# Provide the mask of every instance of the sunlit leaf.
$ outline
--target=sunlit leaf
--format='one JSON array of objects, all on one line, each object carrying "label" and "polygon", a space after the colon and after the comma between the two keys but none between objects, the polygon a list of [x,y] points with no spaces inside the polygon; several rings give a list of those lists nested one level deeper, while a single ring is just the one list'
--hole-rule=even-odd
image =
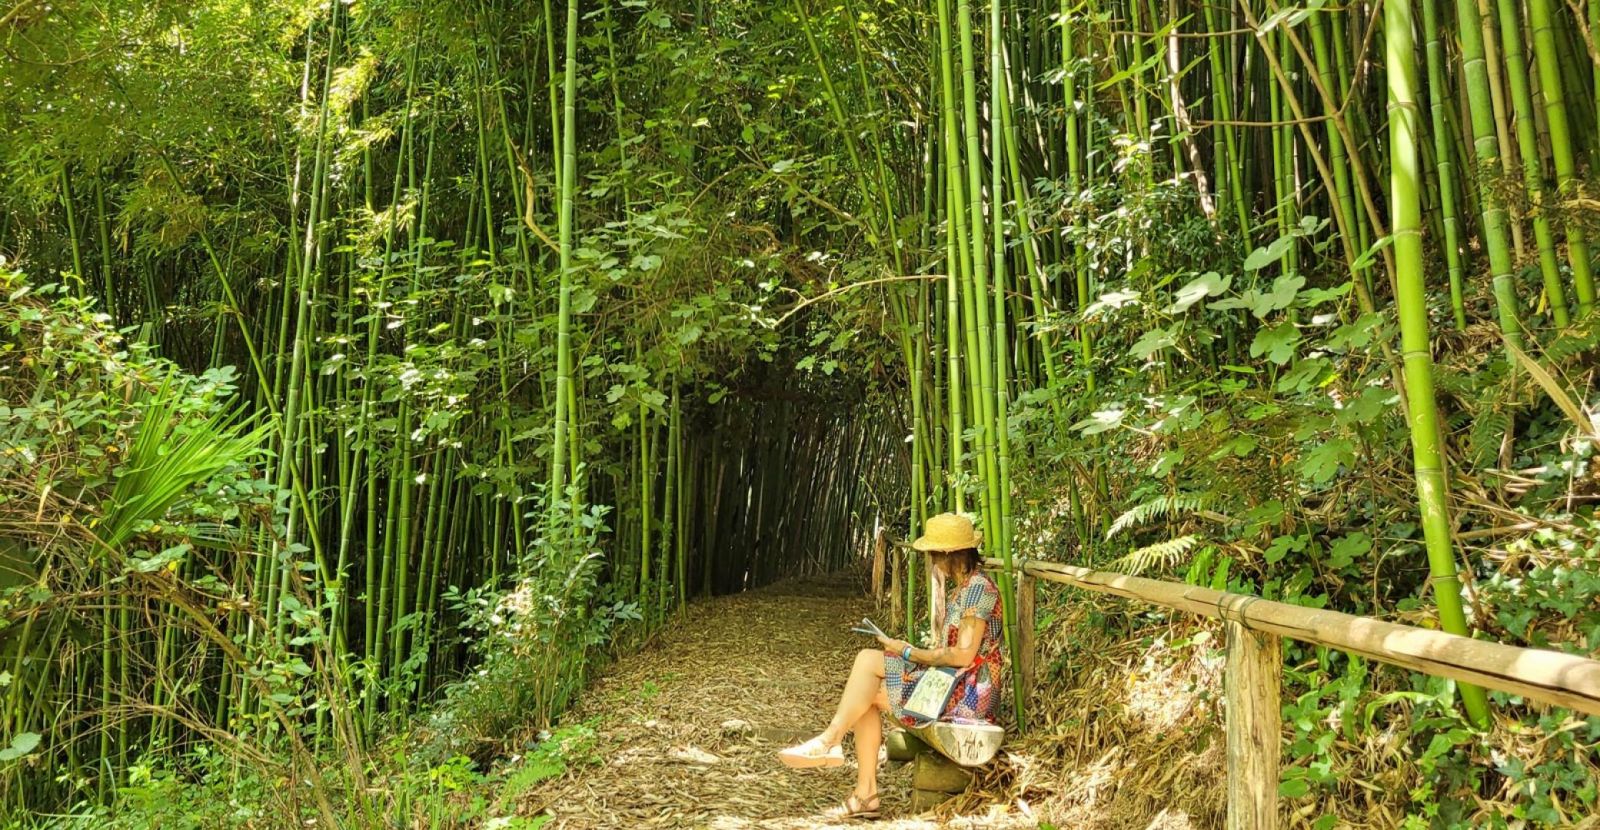
[{"label": "sunlit leaf", "polygon": [[1182,313],[1198,302],[1210,296],[1219,296],[1231,286],[1232,278],[1213,271],[1204,274],[1191,281],[1177,291],[1174,302],[1166,309],[1167,313],[1173,314]]}]

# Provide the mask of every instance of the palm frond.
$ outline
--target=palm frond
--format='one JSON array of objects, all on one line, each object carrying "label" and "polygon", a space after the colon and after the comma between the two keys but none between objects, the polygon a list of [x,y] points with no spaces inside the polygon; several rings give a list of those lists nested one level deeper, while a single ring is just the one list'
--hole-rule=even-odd
[{"label": "palm frond", "polygon": [[157,522],[203,482],[261,452],[266,426],[260,425],[250,428],[249,419],[239,419],[233,409],[221,407],[202,417],[178,411],[181,395],[170,378],[154,391],[142,392],[143,417],[98,526],[99,539],[108,549],[116,549],[148,522]]}]

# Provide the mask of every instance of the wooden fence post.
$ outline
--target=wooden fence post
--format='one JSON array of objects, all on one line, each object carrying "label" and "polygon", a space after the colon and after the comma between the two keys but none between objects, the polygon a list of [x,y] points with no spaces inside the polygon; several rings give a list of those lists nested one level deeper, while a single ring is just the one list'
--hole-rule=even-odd
[{"label": "wooden fence post", "polygon": [[1226,661],[1224,678],[1226,713],[1227,775],[1227,830],[1275,830],[1278,825],[1278,796],[1281,729],[1280,692],[1282,661],[1280,636],[1251,632],[1241,623],[1226,620]]},{"label": "wooden fence post", "polygon": [[1019,628],[1019,647],[1020,657],[1016,682],[1021,683],[1025,699],[1031,695],[1035,685],[1036,617],[1035,607],[1036,599],[1036,578],[1019,569],[1019,577],[1017,583],[1017,624]]}]

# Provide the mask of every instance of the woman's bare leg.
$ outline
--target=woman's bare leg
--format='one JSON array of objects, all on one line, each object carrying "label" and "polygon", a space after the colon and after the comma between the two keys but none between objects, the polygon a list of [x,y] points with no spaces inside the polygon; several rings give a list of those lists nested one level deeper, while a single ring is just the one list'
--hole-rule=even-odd
[{"label": "woman's bare leg", "polygon": [[[843,691],[835,714],[829,725],[820,736],[824,744],[831,747],[841,743],[846,732],[852,729],[870,710],[874,710],[875,700],[883,689],[884,670],[884,654],[881,650],[864,649],[858,653],[852,671]],[[877,716],[876,711],[871,711],[873,718]]]},{"label": "woman's bare leg", "polygon": [[859,800],[864,803],[871,800],[877,794],[877,775],[880,747],[882,743],[883,727],[880,711],[876,706],[871,706],[852,727],[855,738],[855,749],[858,766],[858,780],[854,793]]}]

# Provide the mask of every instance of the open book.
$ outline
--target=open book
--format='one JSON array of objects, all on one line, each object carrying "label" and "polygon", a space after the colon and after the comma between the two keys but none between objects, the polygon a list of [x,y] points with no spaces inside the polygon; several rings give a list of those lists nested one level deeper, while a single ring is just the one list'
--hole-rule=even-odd
[{"label": "open book", "polygon": [[[932,667],[927,669],[919,679],[902,709],[904,714],[919,723],[936,722],[944,711],[953,693],[958,671],[944,667]],[[851,627],[851,631],[875,637],[886,636],[874,622],[865,617]]]},{"label": "open book", "polygon": [[882,637],[886,636],[877,625],[867,618],[863,617],[860,622],[851,627],[851,631],[875,637]]}]

